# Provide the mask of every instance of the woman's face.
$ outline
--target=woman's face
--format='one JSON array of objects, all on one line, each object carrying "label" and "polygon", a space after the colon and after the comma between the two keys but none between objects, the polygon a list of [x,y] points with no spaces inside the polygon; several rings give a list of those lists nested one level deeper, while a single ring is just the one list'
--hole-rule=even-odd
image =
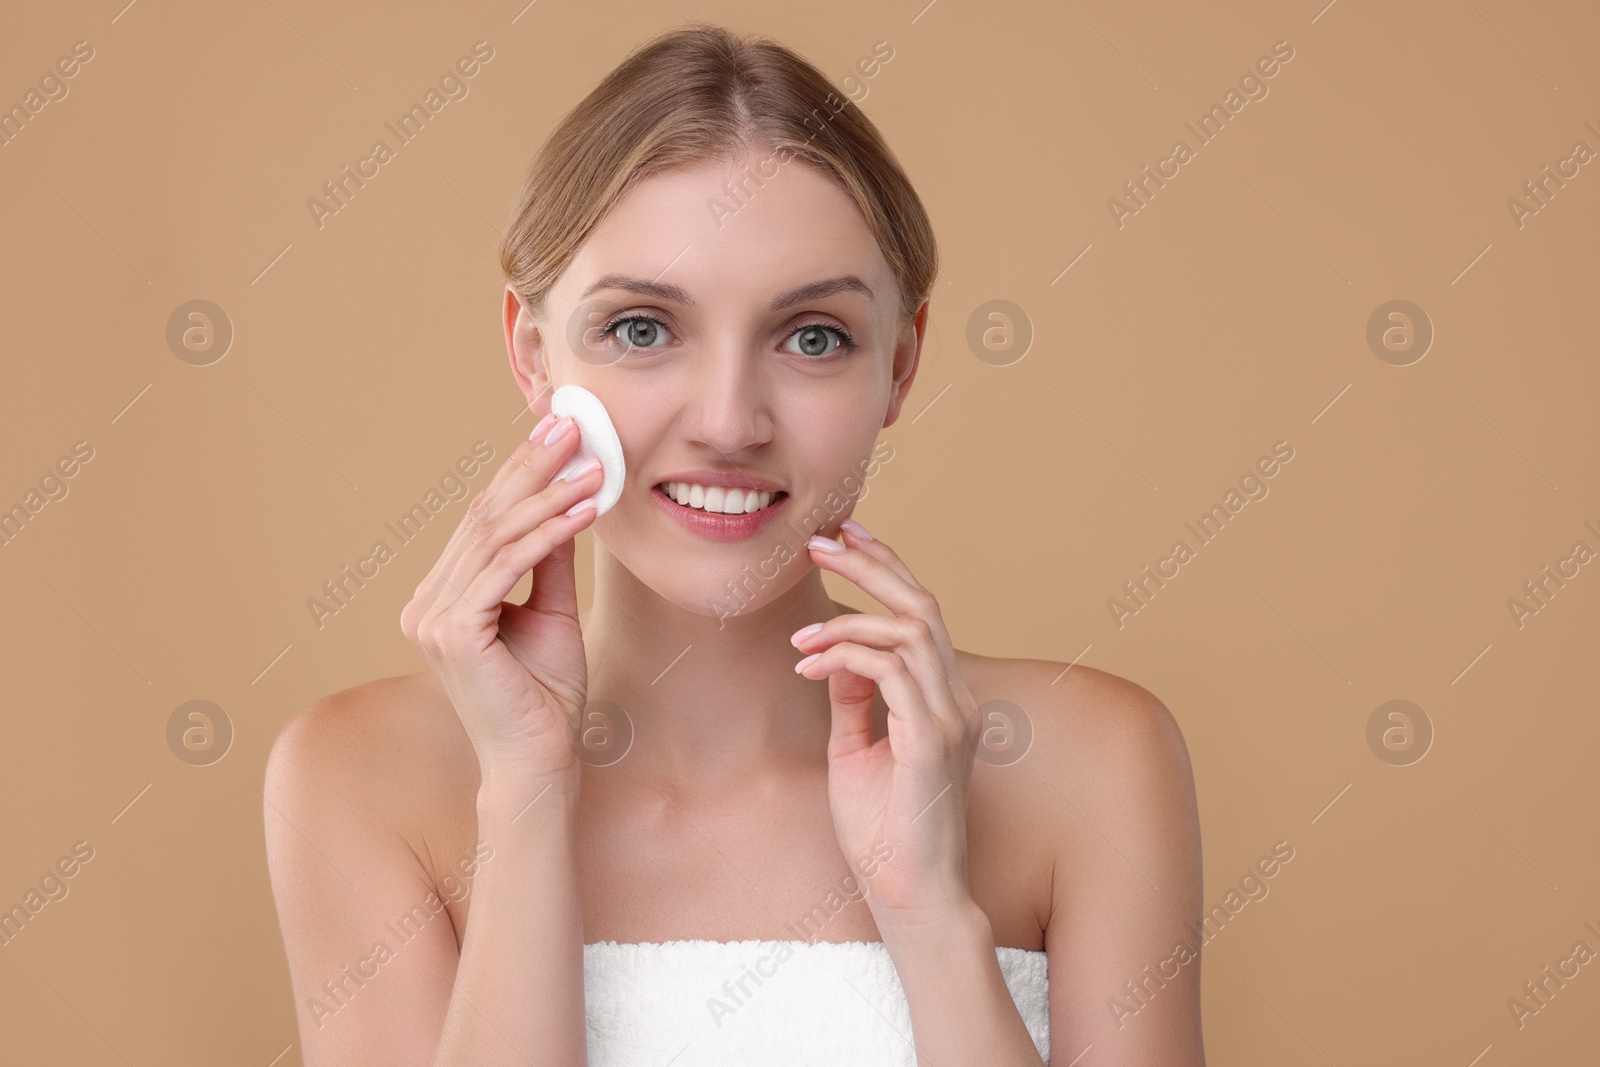
[{"label": "woman's face", "polygon": [[[879,430],[895,422],[912,381],[926,321],[927,303],[902,327],[898,284],[853,201],[826,176],[796,158],[780,166],[765,154],[662,173],[633,187],[586,241],[548,295],[544,319],[532,319],[508,289],[506,328],[517,379],[537,411],[547,409],[546,386],[581,385],[603,401],[621,438],[627,470],[622,497],[594,526],[596,536],[644,585],[686,609],[717,617],[747,612],[774,600],[812,567],[803,543],[813,531],[832,537],[880,463],[872,455]],[[737,484],[742,478],[780,492],[770,506],[730,521],[667,497],[662,483]]]}]

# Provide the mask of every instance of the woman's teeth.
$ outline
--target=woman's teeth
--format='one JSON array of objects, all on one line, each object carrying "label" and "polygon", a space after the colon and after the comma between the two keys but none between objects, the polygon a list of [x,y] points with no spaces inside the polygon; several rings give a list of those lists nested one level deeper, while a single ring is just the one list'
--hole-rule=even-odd
[{"label": "woman's teeth", "polygon": [[769,506],[778,494],[770,492],[675,482],[667,482],[660,485],[665,494],[680,504],[709,512],[734,515],[751,513]]}]

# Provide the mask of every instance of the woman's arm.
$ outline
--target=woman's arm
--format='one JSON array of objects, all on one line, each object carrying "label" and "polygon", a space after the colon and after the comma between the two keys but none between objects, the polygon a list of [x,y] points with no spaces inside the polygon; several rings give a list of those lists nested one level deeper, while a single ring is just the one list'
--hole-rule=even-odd
[{"label": "woman's arm", "polygon": [[582,907],[578,890],[576,844],[577,776],[545,782],[484,782],[478,797],[479,838],[493,846],[495,858],[479,875],[436,1065],[468,1067],[579,1067],[586,1063]]},{"label": "woman's arm", "polygon": [[[790,639],[801,651],[817,650],[795,665],[802,676],[827,680],[833,720],[828,752],[830,805],[842,852],[859,857],[882,842],[892,855],[872,876],[866,900],[901,979],[912,1017],[917,1051],[943,1066],[1002,1063],[1022,1067],[1041,1063],[999,970],[992,934],[972,894],[967,865],[968,794],[983,712],[965,679],[935,596],[919,584],[894,549],[848,520],[840,525],[844,545],[818,535],[807,542],[813,561],[854,583],[893,613],[848,613],[796,632]],[[1127,970],[1130,993],[1147,959],[1161,960],[1200,915],[1200,840],[1194,787],[1183,734],[1162,702],[1132,682],[1087,667],[1057,689],[1068,670],[1055,662],[1019,661],[1005,667],[1007,695],[1034,721],[1034,745],[1015,766],[994,769],[1013,778],[1006,791],[1020,798],[1027,852],[1054,860],[1047,942],[1053,1056],[1090,1034],[1107,1038],[1094,1063],[1203,1067],[1197,958],[1173,971],[1161,1010],[1142,1030],[1107,1033],[1101,1011],[1123,985],[1114,977]],[[887,736],[874,739],[872,699],[876,690],[888,705]]]},{"label": "woman's arm", "polygon": [[[1049,715],[1035,717],[1035,747],[1022,762],[1043,758],[1034,769],[1047,781],[1038,802],[1057,842],[1050,917],[1046,928],[1052,1061],[1067,1065],[1092,1045],[1082,1064],[1103,1067],[1203,1067],[1199,925],[1203,889],[1200,827],[1191,766],[1181,729],[1161,701],[1137,684],[1102,672],[1076,672],[1077,683],[1054,686],[1055,697],[1041,697],[1034,707],[1051,708]],[[1044,675],[1058,678],[1062,664],[1048,663]]]},{"label": "woman's arm", "polygon": [[393,702],[362,695],[359,688],[314,703],[286,726],[271,750],[263,792],[268,860],[291,975],[305,1067],[433,1067],[437,1065],[577,1065],[585,1063],[581,915],[575,893],[571,802],[577,792],[553,788],[519,815],[536,789],[509,810],[505,792],[480,789],[477,845],[458,856],[437,857],[455,873],[453,897],[466,893],[471,915],[459,954],[453,922],[440,897],[419,831],[444,784],[428,775],[437,762],[406,753]]},{"label": "woman's arm", "polygon": [[975,901],[971,906],[914,928],[880,929],[907,998],[919,1062],[936,1067],[1045,1067],[1000,970],[991,923]]},{"label": "woman's arm", "polygon": [[439,909],[434,877],[409,842],[405,823],[418,808],[405,794],[422,786],[375,703],[358,687],[313,703],[290,721],[276,739],[267,763],[263,792],[266,852],[291,980],[305,1067],[425,1067],[433,1063],[456,965],[456,939],[450,914]]},{"label": "woman's arm", "polygon": [[[1027,836],[1054,859],[1049,920],[1046,926],[1052,1064],[1104,1067],[1203,1067],[1199,940],[1191,927],[1200,920],[1202,887],[1201,842],[1193,779],[1185,741],[1169,711],[1153,694],[1128,680],[1082,667],[1069,684],[1054,685],[1065,665],[1046,661],[1023,661],[1016,670],[1016,701],[1030,713],[1035,735],[1025,759],[991,773],[1017,775],[1018,816],[1036,828]],[[992,927],[975,905],[910,928],[879,925],[907,994],[918,1051],[938,1067],[972,1064],[1037,1065],[1041,1063],[998,967]]]}]

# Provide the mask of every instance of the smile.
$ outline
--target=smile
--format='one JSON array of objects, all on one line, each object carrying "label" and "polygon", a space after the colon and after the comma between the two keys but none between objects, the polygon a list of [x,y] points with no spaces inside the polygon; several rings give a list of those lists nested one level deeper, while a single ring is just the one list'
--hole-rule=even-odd
[{"label": "smile", "polygon": [[665,482],[656,487],[680,505],[714,514],[739,515],[752,513],[770,506],[775,499],[788,494],[678,482]]},{"label": "smile", "polygon": [[674,482],[663,482],[652,487],[650,495],[672,518],[687,530],[709,540],[721,542],[738,542],[752,537],[774,520],[783,509],[789,498],[787,491],[771,492]]}]

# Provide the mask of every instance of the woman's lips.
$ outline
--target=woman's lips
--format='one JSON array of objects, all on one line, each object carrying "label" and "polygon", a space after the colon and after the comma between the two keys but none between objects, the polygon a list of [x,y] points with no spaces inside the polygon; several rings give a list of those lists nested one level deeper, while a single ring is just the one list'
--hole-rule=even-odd
[{"label": "woman's lips", "polygon": [[718,514],[679,504],[657,485],[651,488],[650,495],[671,517],[687,530],[709,540],[721,542],[736,542],[745,540],[753,536],[773,521],[789,499],[788,492],[780,492],[767,507],[754,512],[735,515]]}]

